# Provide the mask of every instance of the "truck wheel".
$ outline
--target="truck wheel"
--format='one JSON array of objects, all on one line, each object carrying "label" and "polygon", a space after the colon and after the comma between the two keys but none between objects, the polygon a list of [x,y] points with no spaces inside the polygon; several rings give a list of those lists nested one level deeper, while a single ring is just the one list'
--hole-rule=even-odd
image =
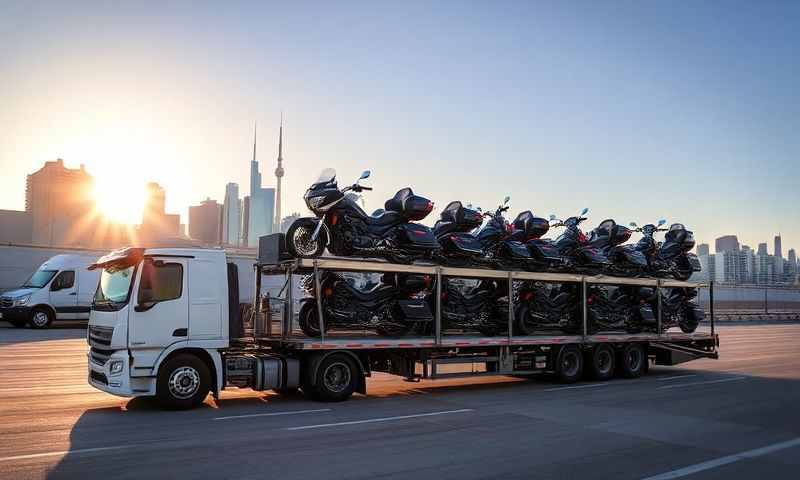
[{"label": "truck wheel", "polygon": [[167,360],[161,367],[158,374],[156,394],[159,402],[167,408],[176,409],[188,409],[198,406],[204,401],[210,390],[211,377],[208,368],[204,362],[192,354],[179,354]]},{"label": "truck wheel", "polygon": [[317,368],[315,378],[315,385],[311,388],[311,397],[316,400],[327,402],[337,402],[345,400],[350,397],[357,387],[362,378],[359,377],[361,373],[359,368],[349,356],[344,354],[333,354],[328,356],[320,362]]},{"label": "truck wheel", "polygon": [[625,345],[620,352],[620,373],[626,378],[638,378],[643,374],[647,360],[644,348],[640,343],[631,343]]},{"label": "truck wheel", "polygon": [[327,238],[324,230],[320,232],[315,241],[311,239],[317,225],[317,221],[307,218],[295,220],[286,232],[286,247],[290,255],[296,258],[315,258],[321,256],[324,251],[327,242]]},{"label": "truck wheel", "polygon": [[38,307],[32,310],[28,323],[32,329],[44,329],[49,328],[53,321],[53,314],[48,310],[44,308]]},{"label": "truck wheel", "polygon": [[592,379],[600,381],[606,381],[613,377],[615,365],[615,355],[611,346],[607,344],[597,344],[590,352],[587,356],[589,373]]},{"label": "truck wheel", "polygon": [[558,355],[555,369],[558,380],[563,383],[573,383],[577,381],[581,378],[583,369],[583,356],[579,348],[575,345],[565,345],[560,351]]}]

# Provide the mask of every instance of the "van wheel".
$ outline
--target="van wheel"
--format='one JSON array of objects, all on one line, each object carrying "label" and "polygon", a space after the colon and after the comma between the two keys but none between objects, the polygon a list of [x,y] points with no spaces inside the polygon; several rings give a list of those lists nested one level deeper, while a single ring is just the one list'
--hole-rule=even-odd
[{"label": "van wheel", "polygon": [[611,346],[607,344],[597,344],[587,356],[589,372],[592,379],[600,381],[605,381],[611,379],[614,373],[615,363],[615,353]]},{"label": "van wheel", "polygon": [[32,310],[28,323],[32,329],[44,329],[49,328],[53,321],[53,314],[48,310],[44,308],[38,307]]},{"label": "van wheel", "polygon": [[577,381],[581,378],[583,369],[583,356],[579,348],[575,345],[565,345],[560,351],[558,355],[555,369],[558,380],[563,383],[573,383]]},{"label": "van wheel", "polygon": [[161,367],[158,374],[156,394],[159,401],[163,406],[172,409],[189,409],[200,405],[206,398],[210,390],[211,377],[208,368],[205,363],[194,355],[186,354],[180,354],[167,360]]},{"label": "van wheel", "polygon": [[644,372],[647,360],[644,348],[640,343],[632,343],[631,344],[627,344],[620,350],[620,370],[622,375],[626,378],[639,378]]},{"label": "van wheel", "polygon": [[315,400],[326,402],[336,402],[343,401],[350,397],[359,385],[361,372],[351,357],[344,354],[331,354],[321,361],[317,368],[315,376],[315,385],[304,387],[304,393]]}]

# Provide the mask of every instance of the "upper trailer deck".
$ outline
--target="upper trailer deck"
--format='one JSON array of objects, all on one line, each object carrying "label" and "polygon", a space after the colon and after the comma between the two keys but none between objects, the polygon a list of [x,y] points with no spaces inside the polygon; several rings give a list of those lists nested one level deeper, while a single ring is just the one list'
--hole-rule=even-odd
[{"label": "upper trailer deck", "polygon": [[[588,344],[599,343],[648,342],[675,345],[714,352],[719,342],[714,331],[713,296],[713,284],[653,278],[633,278],[593,275],[448,267],[425,263],[397,264],[377,259],[346,258],[325,256],[315,259],[294,259],[272,264],[258,263],[256,269],[256,284],[260,285],[262,275],[286,275],[285,297],[269,297],[283,305],[283,314],[279,320],[281,328],[273,328],[273,319],[267,320],[261,334],[253,332],[258,341],[283,348],[305,350],[326,349],[437,349],[558,345],[574,343]],[[514,305],[508,308],[508,332],[490,337],[447,331],[442,328],[441,299],[441,281],[436,282],[437,298],[434,310],[434,327],[432,335],[411,335],[400,337],[384,337],[369,333],[325,332],[324,323],[321,329],[324,333],[317,339],[302,335],[296,328],[293,293],[294,274],[314,275],[317,283],[323,270],[369,273],[409,273],[435,276],[438,280],[442,277],[473,278],[488,278],[508,280],[509,295],[513,295],[513,283],[521,281],[536,281],[560,283],[577,283],[583,286],[582,307],[583,326],[582,334],[543,333],[539,335],[514,335]],[[589,332],[586,293],[589,284],[612,285],[630,285],[657,288],[709,288],[711,293],[710,331],[687,333],[669,331],[662,333]],[[659,314],[657,331],[661,332],[661,319]],[[317,307],[321,313],[322,305],[318,300]]]}]

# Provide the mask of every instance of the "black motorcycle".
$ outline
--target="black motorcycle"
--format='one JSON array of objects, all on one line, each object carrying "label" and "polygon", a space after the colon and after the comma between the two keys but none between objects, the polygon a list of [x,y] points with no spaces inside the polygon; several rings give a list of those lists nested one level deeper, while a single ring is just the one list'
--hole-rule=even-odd
[{"label": "black motorcycle", "polygon": [[422,293],[430,286],[430,277],[410,274],[384,274],[380,282],[367,289],[362,289],[353,284],[340,274],[329,271],[323,271],[320,281],[320,293],[316,292],[314,276],[310,275],[303,279],[301,286],[310,297],[301,300],[298,323],[302,331],[309,337],[319,337],[321,333],[316,298],[319,293],[321,299],[325,331],[333,328],[354,329],[372,329],[382,336],[402,336],[421,324],[432,324],[433,315]]},{"label": "black motorcycle", "polygon": [[[298,219],[289,228],[286,234],[286,246],[291,255],[301,258],[311,258],[321,256],[326,246],[333,255],[348,256],[381,257],[397,263],[409,263],[418,258],[433,259],[441,247],[429,227],[413,222],[425,218],[433,208],[433,202],[417,195],[409,188],[400,189],[393,197],[385,202],[385,210],[377,215],[369,215],[358,204],[353,194],[372,189],[357,183],[339,190],[334,169],[326,169],[304,195],[304,201],[317,218],[307,217]],[[370,171],[364,171],[358,181],[369,177]]]},{"label": "black motorcycle", "polygon": [[607,245],[609,239],[597,237],[591,238],[586,236],[580,229],[580,224],[588,219],[583,216],[588,212],[588,208],[584,208],[579,215],[562,220],[557,219],[554,214],[550,216],[551,221],[555,221],[551,228],[564,226],[565,230],[550,244],[557,251],[561,259],[562,263],[566,265],[566,269],[580,273],[604,273],[611,265],[611,261],[603,252],[601,248]]},{"label": "black motorcycle", "polygon": [[[675,326],[679,327],[684,333],[693,333],[704,318],[704,312],[696,300],[698,293],[696,288],[675,287],[677,288],[662,289],[661,298],[661,309],[662,313],[661,326],[661,331],[664,332]],[[653,313],[652,319],[648,324],[651,330],[655,330],[654,326],[656,325],[659,305],[656,289],[640,288],[638,299],[648,305]]]},{"label": "black motorcycle", "polygon": [[485,261],[498,268],[511,269],[524,269],[530,265],[531,257],[525,244],[512,238],[513,228],[503,215],[509,208],[508,203],[511,198],[507,196],[494,212],[484,212],[483,215],[489,219],[475,234],[476,239],[481,244]]},{"label": "black motorcycle", "polygon": [[445,265],[456,267],[477,266],[487,265],[482,244],[471,232],[480,226],[483,221],[483,215],[480,211],[466,207],[459,201],[453,201],[446,206],[440,215],[440,219],[434,225],[433,232],[441,246],[439,262]]},{"label": "black motorcycle", "polygon": [[576,283],[557,284],[541,282],[524,282],[515,293],[515,328],[517,333],[521,335],[529,335],[540,334],[554,331],[559,333],[578,334],[582,332],[582,321],[581,286]]},{"label": "black motorcycle", "polygon": [[[508,329],[507,314],[502,313],[502,306],[507,296],[507,282],[485,279],[479,280],[453,279],[444,277],[442,281],[441,300],[442,329],[472,330],[477,331],[486,336],[494,336]],[[428,297],[429,308],[435,309],[435,293],[431,293]]]}]

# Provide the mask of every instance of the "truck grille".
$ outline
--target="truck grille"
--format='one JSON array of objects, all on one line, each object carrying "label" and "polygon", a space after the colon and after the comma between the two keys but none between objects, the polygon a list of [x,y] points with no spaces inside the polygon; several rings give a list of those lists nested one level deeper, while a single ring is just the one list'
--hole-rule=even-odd
[{"label": "truck grille", "polygon": [[104,366],[111,356],[115,351],[113,350],[106,350],[94,347],[90,347],[90,357],[92,362],[100,366]]},{"label": "truck grille", "polygon": [[98,347],[102,349],[110,346],[114,330],[113,327],[89,326],[89,343],[91,347]]},{"label": "truck grille", "polygon": [[91,379],[107,386],[108,382],[107,378],[103,373],[92,370],[89,375],[90,379]]},{"label": "truck grille", "polygon": [[13,299],[7,297],[4,297],[0,298],[0,307],[3,308],[11,308],[13,305]]}]

